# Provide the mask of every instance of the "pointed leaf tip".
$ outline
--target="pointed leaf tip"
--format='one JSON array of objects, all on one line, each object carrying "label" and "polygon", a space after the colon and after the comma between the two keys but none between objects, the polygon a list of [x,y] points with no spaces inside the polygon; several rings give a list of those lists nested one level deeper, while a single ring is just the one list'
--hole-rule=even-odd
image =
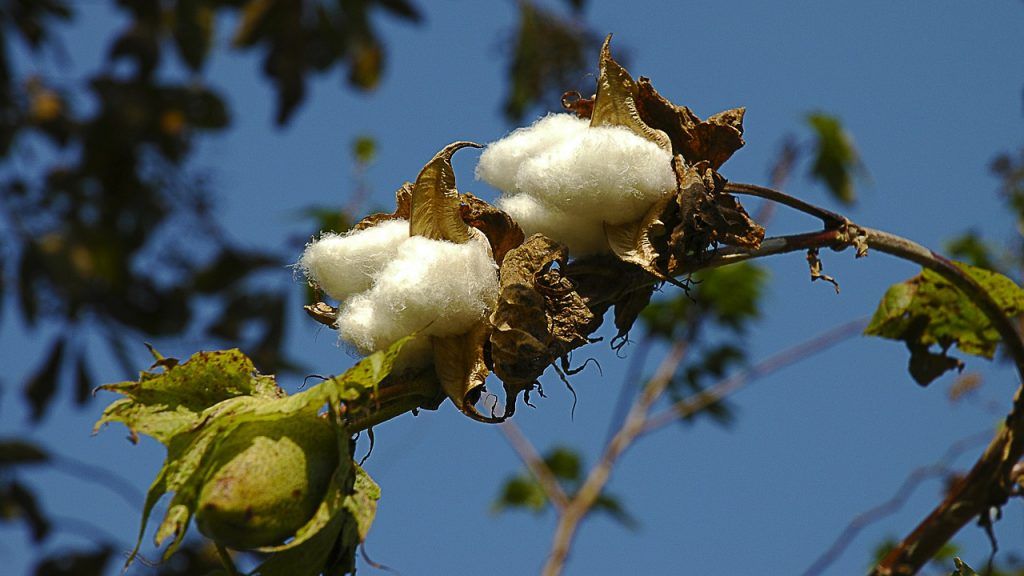
[{"label": "pointed leaf tip", "polygon": [[422,236],[437,240],[445,240],[457,243],[466,243],[470,238],[469,226],[461,219],[459,194],[456,188],[455,175],[451,163],[451,159],[455,152],[466,147],[482,148],[482,145],[467,141],[458,141],[450,144],[437,153],[421,170],[412,189],[411,199],[410,236]]}]

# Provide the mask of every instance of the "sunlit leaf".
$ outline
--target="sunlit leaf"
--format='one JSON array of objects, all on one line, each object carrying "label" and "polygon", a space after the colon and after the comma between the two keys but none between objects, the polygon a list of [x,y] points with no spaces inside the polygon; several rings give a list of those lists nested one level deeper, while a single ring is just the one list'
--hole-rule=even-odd
[{"label": "sunlit leaf", "polygon": [[[998,333],[987,318],[967,296],[937,273],[926,269],[918,276],[888,288],[864,334],[904,341],[911,353],[910,369],[918,384],[926,385],[947,370],[962,367],[962,362],[945,355],[952,345],[966,354],[992,358],[1000,341]],[[991,296],[1007,316],[1016,316],[1024,312],[1024,291],[1011,280],[1003,275],[957,262],[959,268],[982,286]],[[931,348],[937,344],[940,353],[931,352]]]},{"label": "sunlit leaf", "polygon": [[[192,518],[198,514],[201,529],[226,540],[227,545],[245,548],[264,547],[272,554],[258,573],[311,576],[343,565],[350,571],[356,545],[362,540],[373,517],[379,490],[350,460],[348,435],[342,427],[328,433],[333,440],[327,445],[319,440],[325,421],[316,415],[328,404],[335,413],[340,402],[369,401],[372,392],[389,373],[402,347],[411,338],[403,338],[385,350],[371,354],[345,373],[291,396],[285,396],[270,377],[256,373],[251,361],[236,350],[200,353],[180,364],[153,351],[161,371],[142,373],[140,380],[101,387],[127,396],[110,405],[97,426],[114,421],[123,422],[133,430],[151,435],[167,445],[167,458],[146,496],[138,541],[128,563],[135,557],[154,505],[166,494],[174,493],[155,535],[157,544],[171,540],[164,553],[165,559],[178,548]],[[308,514],[297,508],[287,515],[277,502],[283,498],[289,506],[296,504],[296,494],[320,499]],[[244,511],[245,523],[252,523],[252,530],[239,532],[232,524],[236,508]],[[334,465],[319,452],[337,450],[337,464],[333,471],[316,468]],[[327,556],[340,537],[344,548],[342,556]],[[331,473],[321,492],[312,482]],[[296,492],[287,486],[306,477],[308,481]],[[305,470],[290,470],[288,466],[302,466]],[[282,529],[288,531],[288,538],[279,536]],[[289,460],[264,461],[264,457]],[[199,506],[205,501],[215,506]]]}]

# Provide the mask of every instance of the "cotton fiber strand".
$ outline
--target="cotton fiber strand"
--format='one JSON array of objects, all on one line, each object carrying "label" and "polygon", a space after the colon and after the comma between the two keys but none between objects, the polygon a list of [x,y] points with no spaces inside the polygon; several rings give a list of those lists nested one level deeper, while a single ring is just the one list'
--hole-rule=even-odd
[{"label": "cotton fiber strand", "polygon": [[506,137],[489,145],[482,155],[475,174],[504,193],[497,205],[516,219],[527,234],[539,232],[565,243],[576,255],[607,250],[603,224],[621,224],[639,220],[654,203],[675,190],[675,178],[671,165],[671,153],[625,128],[616,126],[589,127],[589,121],[567,114],[547,115],[530,127],[516,130]]},{"label": "cotton fiber strand", "polygon": [[549,114],[530,126],[517,129],[501,139],[488,145],[482,154],[476,170],[476,177],[485,181],[502,191],[510,192],[514,191],[518,170],[525,161],[541,153],[570,136],[582,133],[588,129],[589,121],[570,114]]},{"label": "cotton fiber strand", "polygon": [[374,277],[387,263],[395,258],[399,244],[409,239],[409,221],[398,219],[383,222],[375,226],[341,235],[328,232],[307,246],[298,265],[308,279],[334,299],[343,300],[354,294],[365,291],[371,287]]},{"label": "cotton fiber strand", "polygon": [[497,267],[493,260],[487,239],[474,229],[471,240],[463,245],[416,236],[409,238],[399,246],[395,259],[387,263],[376,276],[372,288],[347,300],[341,307],[336,325],[343,339],[365,354],[382,349],[402,337],[417,331],[425,335],[448,336],[464,333],[487,314],[497,297],[498,289]]}]

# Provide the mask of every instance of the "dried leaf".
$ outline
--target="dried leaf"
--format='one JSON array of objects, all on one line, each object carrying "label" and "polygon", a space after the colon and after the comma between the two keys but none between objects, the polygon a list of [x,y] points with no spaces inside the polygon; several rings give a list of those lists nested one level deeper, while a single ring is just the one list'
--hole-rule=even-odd
[{"label": "dried leaf", "polygon": [[663,131],[651,127],[642,120],[637,108],[637,85],[629,73],[612,58],[610,51],[611,34],[609,35],[601,48],[597,94],[595,100],[591,118],[591,126],[621,126],[650,141],[667,151],[672,151],[672,145],[667,134]]},{"label": "dried leaf", "polygon": [[564,276],[560,268],[566,265],[567,251],[565,246],[537,233],[508,253],[500,271],[501,289],[496,307],[490,318],[493,329],[490,340],[495,373],[500,377],[506,390],[507,416],[514,412],[516,398],[519,392],[532,389],[537,379],[552,362],[578,347],[588,343],[587,336],[600,325],[601,318],[591,313],[583,299],[575,290],[573,282]]},{"label": "dried leaf", "polygon": [[674,154],[681,154],[690,165],[705,161],[709,163],[710,167],[717,170],[737,150],[744,145],[742,123],[746,108],[738,108],[724,111],[702,120],[687,107],[674,105],[655,90],[649,79],[642,77],[638,80],[636,92],[639,116],[649,125],[664,132],[671,141],[671,149]]},{"label": "dried leaf", "polygon": [[418,176],[412,190],[410,224],[410,235],[416,235],[438,240],[445,240],[457,243],[466,243],[470,238],[469,228],[461,218],[459,196],[455,183],[455,177],[451,162],[452,154],[465,147],[481,148],[482,146],[472,142],[460,141],[448,145],[426,164]]},{"label": "dried leaf", "polygon": [[507,252],[523,243],[525,235],[519,226],[509,215],[469,193],[464,193],[460,195],[461,205],[461,218],[466,224],[483,232],[490,244],[495,262],[500,266]]},{"label": "dried leaf", "polygon": [[411,214],[411,210],[413,187],[413,183],[405,182],[396,192],[396,210],[392,213],[383,213],[373,214],[365,217],[353,226],[353,230],[361,230],[375,226],[381,222],[398,219],[403,219],[408,220]]},{"label": "dried leaf", "polygon": [[490,334],[490,327],[482,321],[466,334],[446,337],[430,337],[434,355],[434,368],[444,391],[460,411],[474,419],[491,422],[496,420],[482,416],[473,406],[479,399],[484,389],[484,383],[489,372],[484,362],[483,348]]},{"label": "dried leaf", "polygon": [[605,230],[609,245],[614,253],[622,260],[639,266],[652,275],[662,280],[676,282],[673,278],[666,275],[660,268],[660,261],[665,253],[664,249],[659,250],[656,245],[667,246],[667,233],[662,214],[675,202],[675,196],[669,195],[660,200],[650,208],[643,218],[637,221],[620,225],[610,225],[605,222]]},{"label": "dried leaf", "polygon": [[764,229],[753,221],[735,198],[728,194],[720,191],[725,181],[704,162],[694,166],[686,165],[682,155],[677,155],[673,160],[673,167],[676,173],[677,187],[676,199],[679,206],[678,217],[669,240],[671,256],[668,268],[671,274],[677,274],[685,269],[686,263],[703,259],[708,250],[718,244],[725,244],[750,249],[757,249],[764,237]]}]

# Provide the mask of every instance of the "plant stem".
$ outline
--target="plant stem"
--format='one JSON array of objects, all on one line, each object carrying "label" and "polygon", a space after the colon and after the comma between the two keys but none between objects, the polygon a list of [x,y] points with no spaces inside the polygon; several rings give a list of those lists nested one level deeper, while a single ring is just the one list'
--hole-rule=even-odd
[{"label": "plant stem", "polygon": [[228,576],[238,576],[238,572],[228,551],[222,544],[214,542],[219,557]]},{"label": "plant stem", "polygon": [[677,341],[666,356],[653,378],[648,382],[640,396],[630,410],[623,425],[608,444],[600,460],[590,472],[580,489],[572,498],[560,516],[553,541],[552,548],[542,574],[546,576],[556,576],[561,574],[580,523],[600,496],[610,477],[611,471],[618,459],[643,432],[650,409],[662,395],[686,354],[688,342]]},{"label": "plant stem", "polygon": [[[1001,428],[967,475],[949,489],[943,501],[873,569],[872,574],[878,576],[915,574],[969,521],[1005,504],[1014,488],[1010,473],[1013,466],[1024,454],[1024,386],[1019,386],[1014,396],[1011,410]],[[989,293],[972,278],[946,258],[914,242],[885,232],[853,225],[849,220],[775,190],[744,184],[728,184],[726,191],[750,194],[772,200],[820,218],[838,234],[837,239],[853,244],[851,233],[859,234],[868,247],[916,263],[937,273],[961,290],[985,315],[999,334],[1024,384],[1024,342],[1013,319],[1007,317]],[[768,245],[768,254],[789,251],[785,242],[780,246]]]}]

